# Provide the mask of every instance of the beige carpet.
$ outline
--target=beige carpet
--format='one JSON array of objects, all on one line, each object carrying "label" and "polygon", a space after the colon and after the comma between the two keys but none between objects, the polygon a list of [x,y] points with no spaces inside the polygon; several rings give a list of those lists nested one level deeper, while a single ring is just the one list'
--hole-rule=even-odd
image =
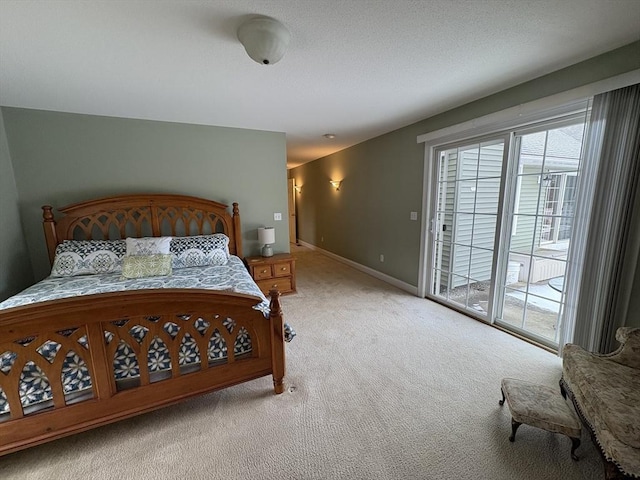
[{"label": "beige carpet", "polygon": [[302,248],[296,249],[299,294],[283,297],[286,317],[299,334],[287,348],[288,361],[287,390],[280,396],[273,395],[270,376],[125,421],[0,458],[0,479],[335,479],[537,479],[562,480],[602,478],[602,467],[598,453],[585,432],[577,463],[570,459],[570,441],[565,437],[522,425],[513,444],[508,441],[511,420],[506,406],[499,407],[501,377],[522,378],[556,387],[561,373],[561,361],[553,355],[502,332],[423,299],[419,299],[320,254]]}]

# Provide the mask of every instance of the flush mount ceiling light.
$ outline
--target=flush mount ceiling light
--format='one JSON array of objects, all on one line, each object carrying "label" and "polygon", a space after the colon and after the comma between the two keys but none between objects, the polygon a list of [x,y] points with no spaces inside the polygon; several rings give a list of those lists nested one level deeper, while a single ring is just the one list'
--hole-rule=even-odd
[{"label": "flush mount ceiling light", "polygon": [[327,133],[322,136],[328,139],[335,139],[336,137],[336,135],[332,133]]},{"label": "flush mount ceiling light", "polygon": [[259,16],[251,18],[240,25],[237,31],[237,37],[243,45],[248,55],[255,61],[260,64],[269,65],[277,63],[284,55],[289,43],[290,37],[290,33],[284,25],[276,20],[269,17]]}]

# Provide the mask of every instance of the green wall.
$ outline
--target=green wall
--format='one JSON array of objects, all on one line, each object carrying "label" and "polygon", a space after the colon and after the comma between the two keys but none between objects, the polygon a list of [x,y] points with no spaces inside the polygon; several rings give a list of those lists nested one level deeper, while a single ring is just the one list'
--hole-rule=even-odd
[{"label": "green wall", "polygon": [[33,273],[20,218],[18,196],[11,159],[4,126],[3,116],[0,111],[0,222],[2,226],[0,230],[0,302],[33,283]]},{"label": "green wall", "polygon": [[[422,185],[424,161],[424,145],[415,143],[419,135],[457,124],[528,102],[562,92],[640,68],[640,41],[621,48],[421,121],[293,169],[288,175],[303,187],[298,197],[297,211],[299,239],[396,278],[413,286],[418,284],[420,236],[420,221],[410,221],[410,211],[417,211],[420,219],[422,202]],[[344,180],[340,192],[334,192],[329,183],[330,179]],[[379,254],[385,254],[385,263],[380,262]]]},{"label": "green wall", "polygon": [[[258,254],[257,227],[265,225],[275,225],[277,242],[274,251],[289,252],[287,213],[286,139],[283,133],[63,113],[2,107],[20,206],[20,213],[36,280],[43,278],[50,271],[41,224],[41,206],[47,203],[57,207],[93,198],[124,193],[176,193],[198,196],[226,203],[238,202],[242,221],[244,254]],[[273,222],[273,212],[283,212],[283,221]]]}]

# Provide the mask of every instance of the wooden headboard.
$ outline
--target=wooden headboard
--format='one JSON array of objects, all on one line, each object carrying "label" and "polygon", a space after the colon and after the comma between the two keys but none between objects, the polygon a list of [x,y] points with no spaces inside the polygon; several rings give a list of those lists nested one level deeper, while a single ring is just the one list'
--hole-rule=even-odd
[{"label": "wooden headboard", "polygon": [[54,218],[53,209],[50,205],[43,206],[43,224],[48,253],[52,265],[57,245],[65,240],[82,240],[123,239],[127,237],[171,236],[187,236],[217,233],[224,233],[230,238],[229,249],[231,254],[242,257],[242,240],[238,204],[233,202],[233,215],[229,214],[227,205],[213,201],[191,196],[164,194],[135,194],[108,197],[74,204],[58,209],[64,216],[58,219]]}]

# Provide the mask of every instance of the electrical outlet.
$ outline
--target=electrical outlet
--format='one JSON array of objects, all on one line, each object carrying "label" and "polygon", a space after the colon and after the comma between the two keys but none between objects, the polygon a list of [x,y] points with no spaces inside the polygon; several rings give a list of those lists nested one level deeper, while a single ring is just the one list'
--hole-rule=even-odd
[{"label": "electrical outlet", "polygon": [[274,213],[274,221],[281,221],[282,219],[282,214],[280,213]]},{"label": "electrical outlet", "polygon": [[414,211],[410,212],[410,220],[414,220],[413,221],[417,220],[417,212],[412,212]]},{"label": "electrical outlet", "polygon": [[380,254],[380,262],[384,262],[384,254]]}]

